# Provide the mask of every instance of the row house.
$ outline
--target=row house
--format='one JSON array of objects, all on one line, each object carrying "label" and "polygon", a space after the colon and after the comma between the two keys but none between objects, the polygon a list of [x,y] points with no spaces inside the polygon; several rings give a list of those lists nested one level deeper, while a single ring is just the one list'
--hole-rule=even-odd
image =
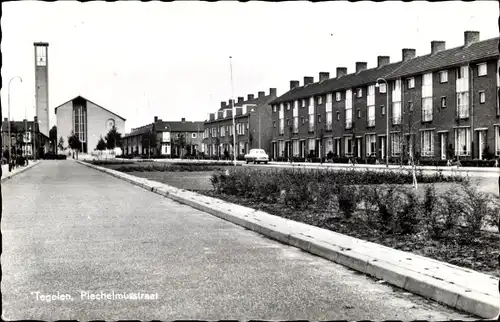
[{"label": "row house", "polygon": [[38,123],[36,115],[33,122],[26,119],[22,121],[9,121],[8,118],[4,118],[1,128],[2,140],[2,156],[8,157],[9,145],[9,125],[10,127],[10,131],[12,154],[20,154],[32,158],[35,150],[36,154],[35,158],[39,158],[49,151],[51,149],[49,138],[40,131],[39,122]]},{"label": "row house", "polygon": [[203,122],[187,121],[183,117],[180,121],[164,121],[155,116],[153,123],[148,124],[134,129],[123,137],[123,149],[125,155],[148,155],[149,153],[153,156],[179,156],[187,154],[192,155],[196,155],[201,150],[204,127]]},{"label": "row house", "polygon": [[[209,113],[203,127],[205,127],[203,140],[205,153],[209,156],[224,156],[226,152],[230,155],[234,155],[234,141],[236,141],[236,147],[237,157],[243,157],[251,148],[261,148],[269,152],[272,134],[271,119],[271,108],[269,103],[277,97],[275,88],[270,88],[268,96],[264,91],[258,92],[257,98],[252,94],[248,94],[247,98],[239,97],[236,103],[229,99],[229,103],[221,102],[221,107],[214,113]],[[235,113],[233,125],[233,109]],[[233,136],[236,131],[236,137]]]},{"label": "row house", "polygon": [[329,78],[329,73],[320,72],[318,82],[314,82],[313,77],[304,77],[303,87],[296,81],[290,81],[290,90],[272,102],[273,133],[271,154],[272,158],[293,156],[300,157],[324,157],[330,152],[337,156],[385,159],[388,152],[390,158],[413,157],[445,160],[454,157],[481,159],[500,155],[499,66],[498,38],[479,41],[479,32],[465,31],[463,46],[447,50],[444,41],[431,41],[431,54],[417,57],[415,49],[406,48],[402,50],[402,60],[391,64],[389,56],[378,56],[378,67],[367,69],[367,62],[356,62],[355,73],[347,74],[347,68],[338,66],[336,78]]}]

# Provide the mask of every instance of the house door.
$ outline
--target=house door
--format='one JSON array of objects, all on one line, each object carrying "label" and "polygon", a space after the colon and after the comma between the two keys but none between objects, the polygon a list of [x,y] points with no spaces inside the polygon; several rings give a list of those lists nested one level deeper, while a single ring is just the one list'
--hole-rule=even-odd
[{"label": "house door", "polygon": [[441,160],[446,160],[447,158],[446,151],[447,153],[447,140],[446,133],[440,133],[440,148]]},{"label": "house door", "polygon": [[284,155],[285,158],[288,158],[289,154],[289,152],[290,142],[286,141],[288,142],[285,142]]},{"label": "house door", "polygon": [[273,159],[275,159],[276,161],[277,155],[277,144],[278,143],[274,142],[272,144],[272,155]]},{"label": "house door", "polygon": [[304,152],[304,141],[299,141],[299,155],[301,158],[304,157],[303,150]]},{"label": "house door", "polygon": [[318,139],[316,139],[315,144],[315,157],[321,157],[321,153],[320,151],[321,147],[320,140]]},{"label": "house door", "polygon": [[357,158],[361,158],[362,154],[362,138],[356,138],[356,156]]},{"label": "house door", "polygon": [[381,159],[385,159],[386,155],[386,137],[382,136],[380,136],[379,139],[379,155]]},{"label": "house door", "polygon": [[485,151],[487,145],[486,132],[487,131],[482,130],[478,131],[478,146],[479,152],[478,150],[479,160],[483,160],[484,156],[483,157],[483,153],[487,151]]}]

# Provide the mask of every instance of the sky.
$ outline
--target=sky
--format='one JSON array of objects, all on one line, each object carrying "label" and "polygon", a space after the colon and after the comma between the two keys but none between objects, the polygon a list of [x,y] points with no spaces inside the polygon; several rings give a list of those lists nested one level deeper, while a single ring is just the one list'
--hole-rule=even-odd
[{"label": "sky", "polygon": [[[479,31],[481,40],[498,37],[499,4],[495,1],[451,2],[429,2],[419,1],[408,3],[390,1],[382,3],[368,2],[264,2],[252,1],[245,3],[226,1],[212,3],[190,1],[164,2],[85,2],[62,1],[56,2],[18,1],[2,3],[2,69],[3,87],[1,91],[2,115],[7,118],[7,83],[11,77],[20,76],[23,81],[13,80],[11,87],[11,119],[34,119],[34,42],[48,42],[50,124],[56,125],[55,107],[80,95],[127,119],[126,131],[152,122],[154,116],[171,121],[204,121],[208,113],[216,111],[222,101],[263,91],[269,94],[269,88],[277,88],[278,96],[288,91],[290,80],[299,80],[302,86],[304,76],[313,76],[316,82],[320,72],[330,72],[330,77],[335,77],[337,67],[348,67],[348,73],[353,72],[357,61],[368,62],[368,68],[376,67],[377,55],[389,55],[392,62],[401,61],[401,48],[415,48],[418,56],[428,54],[432,40],[446,41],[446,48],[462,46],[465,30]],[[231,80],[230,55],[232,63],[232,87]]]}]

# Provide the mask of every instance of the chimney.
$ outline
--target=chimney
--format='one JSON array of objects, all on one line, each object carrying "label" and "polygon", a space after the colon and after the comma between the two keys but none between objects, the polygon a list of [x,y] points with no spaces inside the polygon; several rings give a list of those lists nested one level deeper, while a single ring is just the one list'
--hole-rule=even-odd
[{"label": "chimney", "polygon": [[367,62],[356,62],[356,74],[360,73],[362,71],[367,69]]},{"label": "chimney", "polygon": [[34,122],[36,123],[38,121],[37,116],[34,116]]},{"label": "chimney", "polygon": [[238,99],[237,104],[240,105],[243,103],[244,99],[244,97],[238,97]]},{"label": "chimney", "polygon": [[4,118],[4,122],[8,122],[8,118]]},{"label": "chimney", "polygon": [[184,123],[185,122],[185,118],[181,118],[181,122]]},{"label": "chimney", "polygon": [[464,34],[464,47],[467,47],[479,41],[480,37],[480,33],[476,31],[465,31]]},{"label": "chimney", "polygon": [[158,121],[158,117],[156,116],[154,116],[154,122],[156,123]]},{"label": "chimney", "polygon": [[259,91],[258,93],[258,97],[261,98],[265,96],[265,92],[263,91]]},{"label": "chimney", "polygon": [[293,88],[299,87],[300,84],[299,81],[295,80],[291,80],[290,83],[290,90],[295,89]]},{"label": "chimney", "polygon": [[389,64],[390,62],[390,57],[388,56],[377,56],[377,61],[378,63],[377,67],[379,68]]},{"label": "chimney", "polygon": [[254,94],[248,94],[247,99],[249,101],[253,100],[254,98]]},{"label": "chimney", "polygon": [[416,57],[416,51],[415,49],[405,48],[403,49],[402,50],[402,57],[403,61],[407,61]]},{"label": "chimney", "polygon": [[221,103],[221,109],[225,109],[226,107],[226,102],[224,101],[222,102]]},{"label": "chimney", "polygon": [[234,100],[230,99],[227,106],[228,108],[232,108],[233,106],[233,101]]},{"label": "chimney", "polygon": [[343,76],[347,75],[347,68],[345,67],[337,67],[336,70],[336,78],[339,78]]},{"label": "chimney", "polygon": [[310,84],[314,82],[314,78],[312,77],[306,77],[308,76],[304,77],[304,85],[306,85]]},{"label": "chimney", "polygon": [[277,94],[277,89],[275,88],[270,88],[269,91],[269,95],[272,96],[276,96]]},{"label": "chimney", "polygon": [[431,55],[433,55],[440,51],[444,50],[446,49],[445,42],[446,41],[431,41]]},{"label": "chimney", "polygon": [[319,82],[321,82],[325,80],[329,79],[329,72],[320,72],[319,75]]}]

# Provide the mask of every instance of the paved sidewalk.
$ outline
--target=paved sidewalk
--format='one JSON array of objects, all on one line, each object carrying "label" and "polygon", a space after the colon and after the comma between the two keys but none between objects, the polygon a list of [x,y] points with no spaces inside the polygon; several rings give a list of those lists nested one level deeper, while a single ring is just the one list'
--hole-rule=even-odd
[{"label": "paved sidewalk", "polygon": [[88,166],[118,177],[154,192],[227,220],[276,240],[299,248],[387,282],[393,285],[475,315],[485,318],[492,318],[498,316],[500,300],[498,286],[499,282],[498,278],[410,253],[397,250],[298,222],[271,215],[266,213],[176,188],[167,185],[97,166],[86,164]]},{"label": "paved sidewalk", "polygon": [[37,165],[41,162],[40,160],[34,161],[30,160],[28,166],[14,168],[9,173],[8,165],[2,165],[2,171],[1,182],[5,181],[19,173],[21,173]]}]

